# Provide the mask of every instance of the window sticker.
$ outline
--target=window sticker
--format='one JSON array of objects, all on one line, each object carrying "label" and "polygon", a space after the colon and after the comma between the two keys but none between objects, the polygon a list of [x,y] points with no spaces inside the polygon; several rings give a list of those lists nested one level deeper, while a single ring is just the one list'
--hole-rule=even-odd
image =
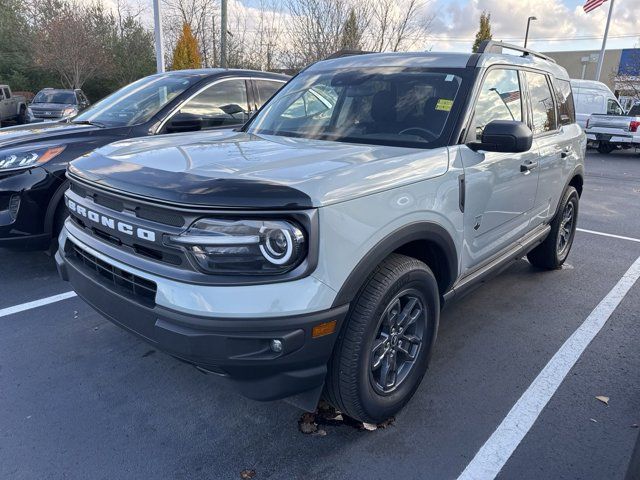
[{"label": "window sticker", "polygon": [[449,82],[453,81],[454,77],[454,75],[450,74],[449,74],[445,77],[445,81],[448,82]]},{"label": "window sticker", "polygon": [[435,108],[436,110],[445,111],[450,111],[452,107],[453,104],[453,100],[443,99],[439,99],[437,103]]}]

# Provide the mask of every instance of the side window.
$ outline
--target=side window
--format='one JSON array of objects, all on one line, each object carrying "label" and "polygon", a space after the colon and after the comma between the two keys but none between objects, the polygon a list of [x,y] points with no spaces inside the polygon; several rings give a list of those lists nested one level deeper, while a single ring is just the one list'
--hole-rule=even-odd
[{"label": "side window", "polygon": [[8,88],[3,88],[4,92],[5,99],[9,99],[11,98],[11,94]]},{"label": "side window", "polygon": [[546,75],[529,72],[525,72],[530,93],[531,100],[533,131],[534,134],[539,134],[556,129],[556,113],[551,91]]},{"label": "side window", "polygon": [[570,81],[560,80],[556,80],[556,100],[558,105],[559,123],[561,125],[567,125],[575,123],[575,112],[574,99],[572,92]]},{"label": "side window", "polygon": [[293,118],[316,117],[316,118],[322,114],[323,117],[329,118],[334,105],[334,102],[324,95],[323,93],[312,88],[304,93],[296,100],[282,113],[282,117],[290,119]]},{"label": "side window", "polygon": [[180,113],[196,115],[202,118],[202,128],[207,128],[228,125],[243,124],[248,118],[248,104],[245,81],[241,79],[235,80],[228,80],[212,85],[205,90],[196,95],[180,108]]},{"label": "side window", "polygon": [[508,120],[523,121],[523,115],[521,93],[521,89],[517,70],[507,69],[494,69],[489,72],[485,79],[475,107],[474,120],[475,131],[477,140],[480,140],[485,127],[489,123],[494,120]]},{"label": "side window", "polygon": [[258,93],[259,98],[257,103],[258,109],[271,98],[285,83],[266,80],[254,80],[255,85]]},{"label": "side window", "polygon": [[623,115],[623,111],[619,104],[614,100],[612,99],[608,99],[607,104],[607,114],[610,115]]}]

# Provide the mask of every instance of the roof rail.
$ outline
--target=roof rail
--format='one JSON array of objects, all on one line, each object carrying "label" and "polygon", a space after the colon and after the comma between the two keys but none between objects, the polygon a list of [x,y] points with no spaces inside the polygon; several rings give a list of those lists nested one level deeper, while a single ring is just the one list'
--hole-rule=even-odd
[{"label": "roof rail", "polygon": [[553,58],[538,52],[513,44],[489,40],[484,40],[479,46],[477,53],[495,53],[502,54],[504,49],[522,52],[524,56],[529,55],[541,58],[550,62],[557,63]]},{"label": "roof rail", "polygon": [[327,60],[340,58],[350,56],[368,54],[377,52],[370,51],[356,50],[344,49],[335,52],[332,54],[324,58],[323,60]]}]

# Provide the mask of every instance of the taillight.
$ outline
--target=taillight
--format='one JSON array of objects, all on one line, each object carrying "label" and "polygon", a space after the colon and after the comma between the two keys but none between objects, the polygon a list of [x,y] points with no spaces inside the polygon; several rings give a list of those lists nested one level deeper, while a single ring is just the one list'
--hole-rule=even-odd
[{"label": "taillight", "polygon": [[638,127],[640,127],[640,121],[631,121],[629,127],[629,131],[632,132],[636,132],[638,131]]}]

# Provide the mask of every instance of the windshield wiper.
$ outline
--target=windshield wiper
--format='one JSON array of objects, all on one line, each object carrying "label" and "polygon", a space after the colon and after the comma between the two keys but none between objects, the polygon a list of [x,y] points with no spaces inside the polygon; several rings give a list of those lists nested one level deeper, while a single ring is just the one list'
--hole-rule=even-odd
[{"label": "windshield wiper", "polygon": [[96,126],[100,128],[105,128],[105,124],[98,122],[86,120],[79,120],[77,121],[72,121],[69,123],[84,125],[89,125]]}]

